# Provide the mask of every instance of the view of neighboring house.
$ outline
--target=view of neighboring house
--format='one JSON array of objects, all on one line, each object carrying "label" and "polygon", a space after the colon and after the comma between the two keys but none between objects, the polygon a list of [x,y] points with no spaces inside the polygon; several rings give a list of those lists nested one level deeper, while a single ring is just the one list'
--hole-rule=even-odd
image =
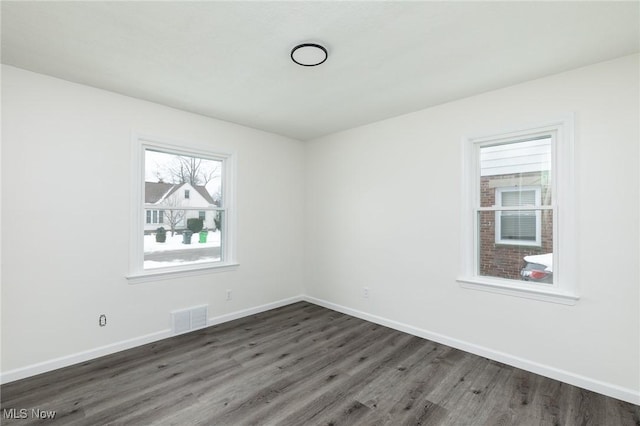
[{"label": "view of neighboring house", "polygon": [[[214,218],[216,211],[206,210],[216,206],[216,202],[204,186],[192,185],[188,183],[175,184],[160,182],[145,182],[145,233],[154,232],[158,227],[163,227],[169,232],[172,228],[178,232],[186,229],[188,218],[203,218],[204,229],[215,230],[215,224]],[[203,208],[203,210],[197,210],[192,208]]]},{"label": "view of neighboring house", "polygon": [[[552,197],[551,184],[551,137],[545,137],[540,139],[502,145],[483,147],[480,152],[480,206],[503,208],[507,210],[489,211],[480,212],[479,240],[480,248],[479,271],[480,275],[512,279],[521,279],[520,272],[524,262],[523,257],[531,255],[544,254],[553,252],[553,214],[551,210],[541,210],[534,207],[550,206]],[[521,210],[508,210],[515,207]]]}]

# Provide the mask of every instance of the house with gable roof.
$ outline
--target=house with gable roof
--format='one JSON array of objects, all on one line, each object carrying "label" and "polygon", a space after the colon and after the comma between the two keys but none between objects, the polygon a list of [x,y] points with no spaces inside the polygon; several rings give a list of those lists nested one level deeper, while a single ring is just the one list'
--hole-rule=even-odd
[{"label": "house with gable roof", "polygon": [[[145,182],[145,222],[144,229],[145,233],[154,232],[158,227],[163,227],[169,231],[173,223],[175,231],[186,230],[188,218],[203,218],[204,229],[215,230],[216,226],[214,221],[215,211],[203,209],[216,207],[217,203],[204,186],[192,185],[188,183],[175,184],[160,182]],[[199,206],[202,210],[196,210]]]}]

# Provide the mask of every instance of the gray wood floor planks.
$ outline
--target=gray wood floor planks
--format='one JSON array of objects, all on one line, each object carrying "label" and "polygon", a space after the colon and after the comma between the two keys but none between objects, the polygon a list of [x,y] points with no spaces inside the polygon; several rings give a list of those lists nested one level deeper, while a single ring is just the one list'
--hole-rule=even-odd
[{"label": "gray wood floor planks", "polygon": [[[585,390],[307,303],[301,302],[280,308],[1,386],[2,424],[119,425],[504,425],[640,425],[640,407]],[[31,417],[31,408],[57,411],[54,420],[39,420]],[[27,419],[11,419],[11,409],[28,409]]]}]

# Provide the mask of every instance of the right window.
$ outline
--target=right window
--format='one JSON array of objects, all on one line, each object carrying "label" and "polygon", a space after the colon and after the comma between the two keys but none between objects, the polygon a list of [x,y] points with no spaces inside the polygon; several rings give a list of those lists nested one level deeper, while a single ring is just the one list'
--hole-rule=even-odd
[{"label": "right window", "polygon": [[[572,202],[572,135],[570,121],[565,120],[551,125],[486,137],[465,140],[466,191],[464,191],[467,216],[463,242],[463,248],[467,257],[463,263],[462,286],[484,289],[565,303],[575,303],[575,286],[568,282],[573,255],[565,252],[575,241],[564,241],[565,237],[572,240],[570,214]],[[558,218],[559,204],[563,205],[563,218]]]},{"label": "right window", "polygon": [[[479,202],[476,208],[477,212],[479,271],[480,275],[514,280],[525,279],[526,258],[542,255],[553,256],[553,244],[552,153],[553,137],[548,134],[521,139],[501,141],[488,141],[478,145],[479,153],[479,176],[476,180],[479,193]],[[547,274],[544,283],[548,284],[552,279],[552,265],[545,268]]]}]

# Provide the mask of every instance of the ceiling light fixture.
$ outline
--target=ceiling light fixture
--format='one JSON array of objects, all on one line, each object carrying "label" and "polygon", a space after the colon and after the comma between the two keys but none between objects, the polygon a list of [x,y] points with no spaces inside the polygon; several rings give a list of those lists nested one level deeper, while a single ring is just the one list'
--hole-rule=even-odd
[{"label": "ceiling light fixture", "polygon": [[310,67],[319,65],[326,61],[328,54],[326,49],[321,45],[313,43],[303,43],[294,47],[291,52],[291,59],[297,64],[303,66]]}]

